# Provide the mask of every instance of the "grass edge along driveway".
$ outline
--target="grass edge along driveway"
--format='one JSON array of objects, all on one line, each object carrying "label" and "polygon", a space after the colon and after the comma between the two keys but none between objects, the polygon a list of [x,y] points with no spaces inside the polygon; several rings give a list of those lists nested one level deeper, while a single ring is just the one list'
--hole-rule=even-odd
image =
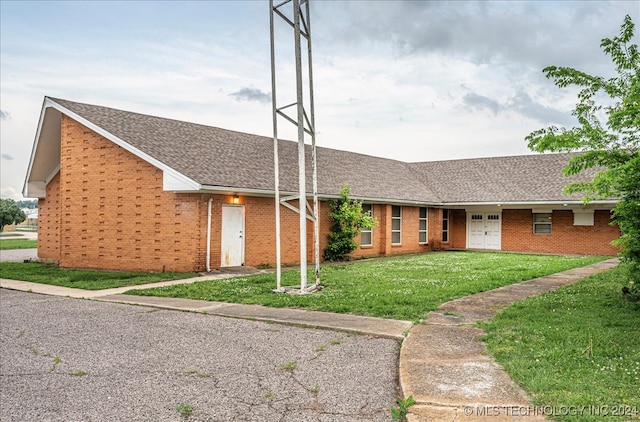
[{"label": "grass edge along driveway", "polygon": [[56,265],[36,262],[25,263],[11,262],[0,262],[0,278],[19,280],[51,285],[91,290],[96,290],[145,284],[169,280],[174,280],[195,277],[199,275],[195,273],[149,272],[132,272],[67,269],[60,268]]},{"label": "grass edge along driveway", "polygon": [[[343,265],[323,266],[321,272],[321,284],[326,287],[318,292],[306,295],[273,294],[276,285],[275,274],[271,273],[148,289],[130,290],[127,294],[184,298],[248,304],[258,304],[274,307],[289,307],[331,312],[348,313],[412,321],[416,322],[445,302],[475,293],[485,291],[600,261],[608,257],[533,255],[465,251],[461,252],[442,252],[380,259]],[[282,273],[282,286],[299,284],[299,271],[291,270]],[[313,280],[311,269],[308,280]]]},{"label": "grass edge along driveway", "polygon": [[478,324],[488,333],[484,339],[488,346],[489,353],[533,399],[534,405],[550,411],[549,417],[557,421],[580,420],[640,421],[640,303],[631,303],[622,297],[621,288],[625,279],[623,266],[619,265],[611,270],[585,278],[572,285],[518,302],[500,312],[490,321]]}]

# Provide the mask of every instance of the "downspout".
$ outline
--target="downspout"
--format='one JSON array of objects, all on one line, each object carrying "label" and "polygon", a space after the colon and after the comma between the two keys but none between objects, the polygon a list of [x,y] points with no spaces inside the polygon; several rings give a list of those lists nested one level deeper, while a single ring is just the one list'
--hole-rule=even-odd
[{"label": "downspout", "polygon": [[211,257],[211,231],[212,209],[212,204],[213,198],[210,198],[208,202],[208,209],[207,232],[207,246],[206,251],[207,249],[206,256],[206,271],[209,272],[211,271],[210,263]]}]

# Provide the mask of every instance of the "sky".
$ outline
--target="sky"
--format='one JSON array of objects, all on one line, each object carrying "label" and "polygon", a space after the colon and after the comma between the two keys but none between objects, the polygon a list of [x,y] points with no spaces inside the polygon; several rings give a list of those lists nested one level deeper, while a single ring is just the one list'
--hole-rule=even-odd
[{"label": "sky", "polygon": [[[311,0],[314,100],[317,145],[410,162],[530,154],[524,139],[531,131],[552,125],[570,127],[576,123],[571,113],[576,101],[576,90],[558,88],[541,73],[544,66],[567,66],[602,76],[614,76],[611,61],[598,46],[602,38],[617,36],[625,14],[640,26],[640,3],[636,1],[341,1]],[[170,118],[272,137],[269,6],[267,1],[105,1],[69,2],[0,0],[0,196],[20,200],[44,96],[48,96]],[[286,26],[276,21],[277,95],[280,106],[294,96],[293,41]],[[280,136],[296,140],[294,129],[279,122]]]}]

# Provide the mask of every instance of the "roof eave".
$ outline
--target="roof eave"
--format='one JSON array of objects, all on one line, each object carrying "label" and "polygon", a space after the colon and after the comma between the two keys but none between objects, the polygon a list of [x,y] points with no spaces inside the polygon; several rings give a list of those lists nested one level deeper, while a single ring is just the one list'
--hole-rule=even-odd
[{"label": "roof eave", "polygon": [[590,201],[586,204],[581,200],[571,199],[573,200],[552,200],[530,201],[490,201],[468,202],[445,202],[442,206],[449,207],[461,207],[484,206],[494,206],[504,208],[516,207],[519,208],[547,206],[578,206],[590,205],[595,206],[614,207],[618,201],[614,199],[598,200]]},{"label": "roof eave", "polygon": [[163,190],[168,191],[197,191],[201,189],[201,185],[192,179],[135,147],[99,126],[81,116],[56,102],[49,97],[45,97],[30,161],[23,191],[24,196],[29,198],[29,194],[38,194],[38,197],[44,198],[45,194],[44,190],[48,181],[30,181],[33,163],[35,158],[45,115],[48,108],[53,108],[73,119],[98,134],[159,169],[163,171]]}]

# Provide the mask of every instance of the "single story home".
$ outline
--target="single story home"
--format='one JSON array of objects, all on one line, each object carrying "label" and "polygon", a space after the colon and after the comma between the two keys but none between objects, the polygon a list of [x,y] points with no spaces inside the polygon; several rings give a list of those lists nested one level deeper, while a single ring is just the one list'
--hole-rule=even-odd
[{"label": "single story home", "polygon": [[[23,190],[24,197],[39,199],[39,258],[57,262],[61,267],[156,271],[204,271],[208,261],[211,267],[275,264],[275,222],[273,152],[272,138],[104,107],[45,97]],[[597,201],[585,206],[577,195],[564,196],[561,189],[570,181],[561,172],[571,154],[549,154],[427,162],[405,162],[321,147],[317,149],[321,249],[325,246],[330,224],[327,200],[339,197],[341,187],[348,182],[352,197],[362,200],[380,224],[362,233],[355,257],[451,249],[491,250],[561,254],[591,254],[614,255],[617,251],[610,243],[620,235],[617,227],[609,225],[615,201]],[[294,194],[298,191],[297,142],[279,141],[281,193]],[[296,263],[299,259],[299,218],[292,210],[281,208],[282,263]],[[313,235],[308,236],[308,260],[313,260]],[[313,233],[311,221],[307,233]]]}]

